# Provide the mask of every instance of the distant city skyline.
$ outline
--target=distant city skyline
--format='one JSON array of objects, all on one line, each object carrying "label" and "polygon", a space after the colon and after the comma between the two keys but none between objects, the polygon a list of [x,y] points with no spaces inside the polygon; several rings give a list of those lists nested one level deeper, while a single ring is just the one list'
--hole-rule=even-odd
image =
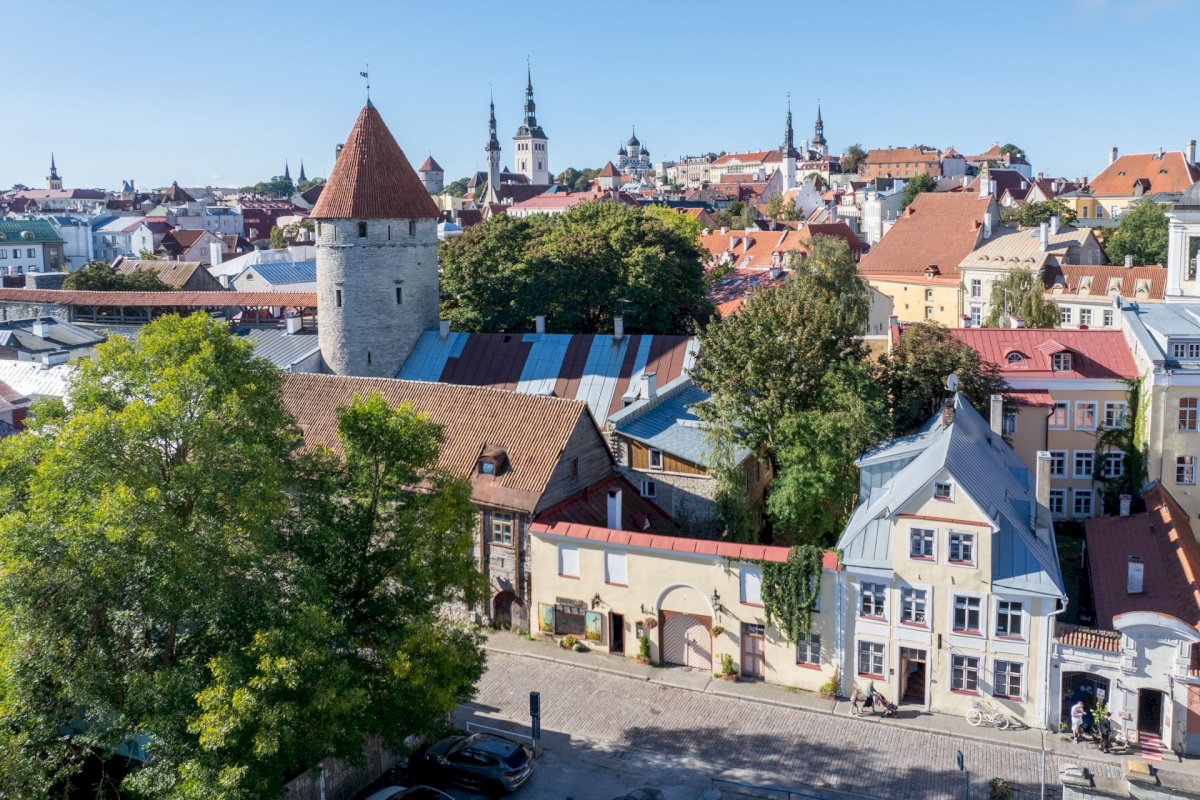
[{"label": "distant city skyline", "polygon": [[348,2],[334,7],[300,0],[285,5],[247,4],[230,13],[172,15],[150,2],[120,2],[119,7],[71,6],[69,13],[13,2],[4,10],[7,24],[52,48],[32,61],[38,65],[10,77],[0,138],[0,186],[44,186],[53,150],[65,186],[117,188],[128,178],[143,186],[243,186],[283,174],[285,159],[296,177],[302,159],[309,178],[326,175],[366,96],[361,72],[369,61],[373,100],[415,168],[431,153],[445,169],[447,182],[484,170],[489,91],[494,93],[504,166],[513,167],[512,136],[520,122],[529,57],[539,120],[547,134],[550,171],[603,166],[635,127],[655,162],[712,151],[752,151],[779,147],[789,91],[798,139],[810,137],[819,97],[832,152],[859,142],[865,149],[921,143],[970,155],[1007,141],[1025,148],[1035,171],[1068,177],[1095,176],[1106,164],[1110,146],[1124,153],[1182,149],[1187,139],[1200,139],[1200,110],[1162,64],[1164,27],[1185,31],[1200,22],[1200,10],[1192,0],[1065,0],[1011,3],[1002,7],[956,3],[864,3],[849,17],[844,5],[750,12],[714,2],[644,4],[624,10],[529,0],[517,14],[511,6],[466,2],[449,12],[430,4]]}]

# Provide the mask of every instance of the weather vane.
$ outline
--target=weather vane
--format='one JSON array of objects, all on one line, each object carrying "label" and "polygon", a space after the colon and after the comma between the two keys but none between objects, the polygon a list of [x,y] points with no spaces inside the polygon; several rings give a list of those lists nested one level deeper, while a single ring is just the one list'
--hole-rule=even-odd
[{"label": "weather vane", "polygon": [[369,69],[369,63],[367,63],[365,71],[360,71],[360,76],[367,80],[366,81],[367,100],[370,100],[369,92],[370,94]]}]

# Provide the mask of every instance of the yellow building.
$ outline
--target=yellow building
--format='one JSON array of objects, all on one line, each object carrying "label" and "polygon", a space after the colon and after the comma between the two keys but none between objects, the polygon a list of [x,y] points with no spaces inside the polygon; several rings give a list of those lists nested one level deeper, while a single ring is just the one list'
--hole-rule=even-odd
[{"label": "yellow building", "polygon": [[537,623],[533,627],[539,635],[549,637],[573,635],[594,649],[636,658],[642,636],[648,640],[651,663],[680,665],[720,673],[723,655],[730,655],[740,677],[815,691],[836,672],[838,641],[836,629],[839,566],[834,552],[824,554],[817,600],[812,612],[809,635],[801,642],[789,642],[765,618],[762,596],[762,561],[786,561],[788,548],[737,544],[652,534],[558,521],[550,523],[536,522],[530,526],[531,562]]},{"label": "yellow building", "polygon": [[1028,726],[1044,728],[1051,724],[1048,693],[1053,617],[1065,599],[1048,512],[1049,456],[1038,459],[1037,482],[1013,451],[957,392],[943,410],[914,434],[881,445],[860,457],[860,500],[837,545],[843,556],[847,609],[844,660],[840,663],[844,693],[871,683],[888,698],[927,711],[964,715],[985,703]]},{"label": "yellow building", "polygon": [[1183,151],[1164,152],[1161,147],[1156,153],[1130,154],[1119,157],[1117,147],[1111,148],[1108,165],[1081,191],[1064,194],[1059,198],[1071,205],[1080,219],[1096,218],[1117,219],[1129,205],[1155,195],[1182,193],[1200,179],[1200,171],[1195,162],[1195,141],[1187,142]]}]

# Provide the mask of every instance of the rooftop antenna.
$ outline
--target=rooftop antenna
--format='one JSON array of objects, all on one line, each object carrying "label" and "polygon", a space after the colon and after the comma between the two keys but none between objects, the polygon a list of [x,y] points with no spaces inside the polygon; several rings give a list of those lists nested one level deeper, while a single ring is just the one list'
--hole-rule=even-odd
[{"label": "rooftop antenna", "polygon": [[367,63],[365,71],[360,71],[360,76],[366,80],[366,85],[367,101],[370,105],[370,93],[369,70],[369,63]]}]

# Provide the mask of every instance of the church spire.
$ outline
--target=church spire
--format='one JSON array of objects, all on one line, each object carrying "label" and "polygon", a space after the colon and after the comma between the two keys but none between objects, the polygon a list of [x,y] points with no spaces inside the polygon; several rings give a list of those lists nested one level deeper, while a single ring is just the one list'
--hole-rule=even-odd
[{"label": "church spire", "polygon": [[301,159],[300,172],[298,178],[299,183],[305,182],[307,179],[305,174],[304,163]]},{"label": "church spire", "polygon": [[827,144],[823,130],[823,122],[821,113],[819,100],[818,102],[817,115],[814,128],[814,132],[813,145],[825,146]]},{"label": "church spire", "polygon": [[783,148],[786,154],[794,149],[794,134],[793,129],[792,114],[790,106],[790,92],[788,96],[785,129]]},{"label": "church spire", "polygon": [[525,121],[525,126],[531,129],[537,128],[536,115],[536,106],[533,97],[533,90],[531,78],[531,70],[527,63],[527,84],[525,92],[526,97],[524,105]]},{"label": "church spire", "polygon": [[489,105],[489,140],[485,148],[485,152],[500,152],[500,146],[497,135],[497,126],[494,109],[494,97],[490,96]]},{"label": "church spire", "polygon": [[57,172],[55,160],[53,152],[52,151],[51,161],[50,174],[47,178],[47,189],[57,190],[62,188],[62,182]]},{"label": "church spire", "polygon": [[285,166],[284,179],[290,182],[291,181],[290,170],[287,160],[285,158]]},{"label": "church spire", "polygon": [[54,153],[52,152],[50,172],[50,178],[57,181],[58,177],[55,161]]}]

